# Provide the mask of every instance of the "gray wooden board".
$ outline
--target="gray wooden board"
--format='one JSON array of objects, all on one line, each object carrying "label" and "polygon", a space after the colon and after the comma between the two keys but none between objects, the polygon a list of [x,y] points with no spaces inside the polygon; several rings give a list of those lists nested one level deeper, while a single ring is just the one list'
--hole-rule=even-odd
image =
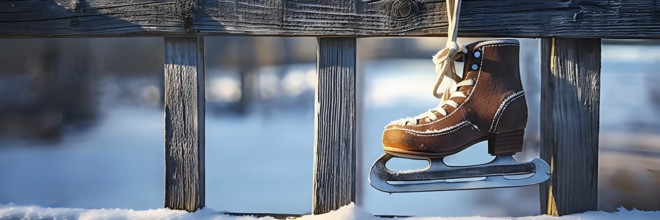
[{"label": "gray wooden board", "polygon": [[[209,35],[225,35],[229,34],[246,35],[310,36],[445,36],[447,28],[445,2],[433,0],[213,0],[92,0],[29,0],[21,1],[1,0],[0,5],[0,37],[113,36]],[[459,30],[459,36],[498,37],[551,37],[644,38],[660,38],[660,1],[648,0],[621,0],[599,1],[557,0],[467,0],[462,3]]]},{"label": "gray wooden board", "polygon": [[317,63],[318,83],[316,94],[315,134],[313,198],[312,213],[317,214],[329,212],[355,201],[356,191],[355,179],[356,175],[356,93],[356,38],[318,38],[318,59]]},{"label": "gray wooden board", "polygon": [[598,152],[600,85],[601,39],[568,39],[556,38],[542,40],[542,75],[541,124],[541,157],[550,164],[552,173],[551,179],[540,187],[541,208],[543,213],[551,215],[563,215],[593,210],[597,210]]},{"label": "gray wooden board", "polygon": [[204,158],[205,124],[204,67],[203,38],[189,37],[180,38],[168,36],[165,40],[165,68],[165,171],[165,208],[193,211],[204,207],[205,181],[205,165]]}]

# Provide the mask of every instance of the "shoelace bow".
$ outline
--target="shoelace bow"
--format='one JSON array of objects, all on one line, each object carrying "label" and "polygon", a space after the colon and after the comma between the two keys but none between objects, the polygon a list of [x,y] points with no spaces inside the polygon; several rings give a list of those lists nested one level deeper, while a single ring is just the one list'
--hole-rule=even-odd
[{"label": "shoelace bow", "polygon": [[[448,113],[444,108],[445,104],[456,108],[459,104],[450,99],[457,97],[461,97],[465,98],[466,96],[463,92],[459,91],[460,87],[474,85],[474,80],[470,79],[464,80],[456,73],[455,60],[461,56],[466,52],[464,47],[459,46],[457,42],[457,31],[458,19],[460,10],[461,0],[447,0],[448,34],[448,38],[444,49],[440,50],[433,56],[432,60],[435,64],[435,69],[437,76],[433,89],[433,96],[441,100],[438,106],[412,118],[406,118],[395,121],[392,123],[402,125],[413,124],[417,124],[419,120],[427,118],[432,121],[438,119],[436,112],[445,117]],[[440,87],[445,77],[451,80],[449,84],[442,88]]]}]

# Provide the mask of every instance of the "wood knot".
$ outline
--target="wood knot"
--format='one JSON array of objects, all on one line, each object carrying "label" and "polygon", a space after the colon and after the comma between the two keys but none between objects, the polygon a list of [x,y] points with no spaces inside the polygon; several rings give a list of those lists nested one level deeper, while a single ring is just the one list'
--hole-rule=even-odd
[{"label": "wood knot", "polygon": [[66,7],[73,12],[77,16],[72,16],[69,21],[69,25],[72,26],[76,26],[80,24],[80,15],[84,15],[84,13],[83,8],[86,7],[82,4],[85,4],[84,0],[71,0]]},{"label": "wood knot", "polygon": [[196,0],[176,0],[175,3],[175,8],[178,19],[182,22],[186,32],[190,32],[193,31],[193,25],[195,13],[195,10],[197,6],[196,4]]},{"label": "wood knot", "polygon": [[392,3],[391,10],[393,14],[393,16],[400,18],[406,18],[414,15],[417,14],[419,8],[418,7],[417,1],[413,0],[397,0]]},{"label": "wood knot", "polygon": [[81,4],[81,1],[77,0],[72,0],[71,2],[70,0],[68,7],[69,5],[69,10],[74,11],[74,12],[78,11]]}]

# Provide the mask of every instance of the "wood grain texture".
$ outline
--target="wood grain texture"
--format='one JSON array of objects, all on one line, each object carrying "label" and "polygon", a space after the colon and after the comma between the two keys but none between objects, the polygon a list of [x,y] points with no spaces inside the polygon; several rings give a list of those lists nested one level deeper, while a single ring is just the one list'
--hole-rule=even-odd
[{"label": "wood grain texture", "polygon": [[42,37],[65,36],[94,36],[143,35],[147,34],[154,35],[170,33],[185,32],[181,16],[176,7],[175,0],[166,1],[146,0],[93,0],[89,1],[77,0],[33,0],[19,1],[5,0],[0,2],[0,36],[23,36]]},{"label": "wood grain texture", "polygon": [[[17,1],[5,0],[0,2],[0,37],[115,36],[209,35],[228,35],[333,36],[446,36],[447,25],[445,1],[423,0],[275,0],[106,0],[31,0]],[[471,0],[462,2],[458,36],[495,37],[537,37],[660,38],[660,1],[648,0],[621,0],[599,1],[565,0]]]},{"label": "wood grain texture", "polygon": [[182,38],[166,37],[165,42],[165,142],[165,207],[167,208],[191,211],[204,207],[205,203],[205,123],[204,56],[204,49],[203,38],[189,37]]},{"label": "wood grain texture", "polygon": [[316,93],[315,136],[313,198],[312,213],[317,214],[325,213],[336,209],[355,201],[356,187],[355,183],[356,173],[356,114],[356,38],[319,38],[317,62],[318,82]]},{"label": "wood grain texture", "polygon": [[552,173],[551,179],[540,186],[541,206],[543,213],[557,216],[593,210],[597,210],[598,152],[600,91],[601,39],[572,39],[552,38],[542,40],[542,75],[541,126],[541,157],[550,164]]}]

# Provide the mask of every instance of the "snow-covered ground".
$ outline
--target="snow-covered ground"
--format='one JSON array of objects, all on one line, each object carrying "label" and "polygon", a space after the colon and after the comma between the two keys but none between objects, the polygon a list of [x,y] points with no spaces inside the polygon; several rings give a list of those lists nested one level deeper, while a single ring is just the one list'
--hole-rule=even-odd
[{"label": "snow-covered ground", "polygon": [[[256,219],[267,220],[276,219],[269,216],[263,217],[241,216],[228,216],[208,208],[203,209],[193,213],[189,213],[184,211],[165,209],[156,209],[139,211],[127,209],[87,209],[65,208],[45,208],[37,206],[26,206],[0,205],[0,219],[78,219],[82,220],[105,219],[133,219],[137,220],[142,219],[149,220],[153,219],[168,220],[249,220]],[[654,220],[660,219],[660,211],[649,211],[627,210],[622,210],[612,213],[597,211],[568,215],[559,217],[545,216],[508,217],[504,218],[500,217],[482,217],[478,216],[460,217],[414,217],[400,218],[398,219],[419,220],[501,220],[505,219],[528,220],[550,220],[554,219],[563,220],[613,220],[617,219]],[[317,215],[307,215],[297,218],[303,220],[364,220],[391,219],[377,217],[359,207],[354,204],[350,204],[337,210],[325,214]]]},{"label": "snow-covered ground", "polygon": [[[68,132],[59,143],[39,143],[11,140],[0,140],[0,204],[16,204],[0,206],[0,218],[49,218],[54,215],[63,218],[76,218],[161,219],[234,218],[215,214],[223,211],[261,213],[307,213],[311,210],[313,135],[313,100],[293,108],[270,108],[267,103],[259,104],[245,116],[231,117],[208,113],[206,121],[206,200],[209,208],[195,214],[161,209],[163,202],[164,160],[163,111],[155,107],[125,107],[104,106],[103,116],[96,126],[83,132]],[[370,165],[381,154],[380,137],[383,126],[393,119],[418,114],[438,103],[430,94],[433,64],[428,60],[386,60],[364,64],[360,88],[364,107],[359,116],[361,131],[358,188],[358,203],[361,209],[350,206],[328,215],[327,219],[371,218],[371,213],[378,215],[437,216],[533,216],[539,214],[538,186],[508,189],[400,194],[382,193],[370,187],[366,179]],[[601,112],[601,132],[622,131],[640,125],[650,130],[635,131],[636,134],[657,133],[660,122],[658,110],[651,105],[648,89],[660,81],[653,70],[658,68],[658,57],[619,56],[620,46],[608,46],[603,48],[603,60]],[[607,178],[625,179],[623,191],[610,194],[601,193],[601,199],[616,201],[617,197],[626,193],[658,201],[659,187],[651,174],[658,174],[660,159],[646,155],[628,155],[626,163],[620,163],[620,157],[606,149],[626,146],[602,142],[600,187],[619,184]],[[597,212],[570,216],[569,219],[623,218],[638,219],[660,219],[657,212],[620,211],[617,215]],[[453,164],[473,164],[489,161],[484,142],[448,159]],[[296,66],[291,71],[303,72],[290,80],[282,79],[283,84],[301,81],[314,64]],[[421,162],[397,160],[392,164],[394,168],[406,169],[424,166]],[[538,88],[538,71],[526,74],[526,88]],[[660,52],[660,48],[643,46],[625,50],[630,54],[648,54],[648,50]],[[539,93],[528,89],[530,105],[538,104]],[[530,147],[519,157],[524,159],[536,154]],[[650,150],[659,151],[658,142],[649,142]],[[539,62],[522,54],[523,62]],[[628,167],[633,172],[622,172],[621,167]],[[521,219],[542,219],[546,217],[525,217]],[[531,41],[525,41],[528,47],[535,44]],[[302,84],[289,87],[304,88]],[[615,137],[609,134],[603,140]]]}]

